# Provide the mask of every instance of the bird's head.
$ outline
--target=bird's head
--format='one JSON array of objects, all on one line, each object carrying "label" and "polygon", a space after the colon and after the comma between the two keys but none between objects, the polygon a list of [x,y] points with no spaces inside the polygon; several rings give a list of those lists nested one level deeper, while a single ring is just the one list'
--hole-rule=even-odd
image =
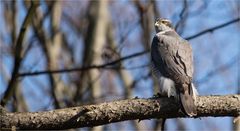
[{"label": "bird's head", "polygon": [[155,29],[157,33],[163,31],[168,30],[172,30],[173,28],[173,27],[170,20],[162,18],[158,18],[155,23]]}]

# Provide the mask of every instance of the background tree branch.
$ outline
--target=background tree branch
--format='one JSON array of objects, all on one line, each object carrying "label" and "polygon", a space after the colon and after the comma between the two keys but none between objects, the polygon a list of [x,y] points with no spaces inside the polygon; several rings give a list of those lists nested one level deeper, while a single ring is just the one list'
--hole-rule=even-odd
[{"label": "background tree branch", "polygon": [[[42,112],[34,112],[12,113],[7,112],[1,107],[1,121],[0,125],[1,129],[16,127],[16,129],[66,129],[82,127],[91,127],[106,124],[122,121],[139,119],[137,120],[141,120],[159,118],[170,118],[185,117],[183,113],[179,110],[180,105],[176,103],[174,99],[168,98],[154,98],[144,99],[135,98],[131,99],[103,103],[95,105],[90,105],[68,108]],[[225,96],[203,96],[197,97],[197,111],[198,115],[195,117],[206,117],[211,116],[215,117],[232,116],[238,116],[240,112],[240,95],[227,95]]]},{"label": "background tree branch", "polygon": [[[99,65],[92,65],[84,67],[76,68],[67,69],[55,70],[38,71],[34,72],[25,72],[18,74],[18,77],[33,76],[38,75],[49,74],[66,73],[77,71],[81,71],[86,70],[100,68],[105,68],[105,67],[113,65],[125,60],[126,60],[143,55],[149,52],[149,50],[145,50],[145,51],[138,52],[128,56],[124,57],[121,58],[108,63],[103,64]],[[193,35],[185,38],[185,39],[190,40],[198,37],[207,33],[212,32],[221,28],[225,27],[234,23],[239,22],[240,18],[235,18],[237,19],[234,19],[225,23],[215,26],[211,28],[209,28]]]},{"label": "background tree branch", "polygon": [[29,9],[27,14],[21,27],[19,35],[17,39],[14,51],[15,51],[14,56],[14,65],[12,73],[11,78],[8,84],[7,89],[2,100],[1,101],[1,105],[5,106],[5,105],[10,97],[11,97],[16,87],[17,81],[17,77],[20,67],[21,67],[22,55],[23,40],[24,40],[27,29],[30,23],[30,21],[35,12],[35,11],[38,6],[38,2],[34,1],[36,2],[31,1],[31,5],[30,9]]},{"label": "background tree branch", "polygon": [[236,19],[231,20],[225,23],[215,26],[211,28],[206,29],[198,33],[196,33],[196,34],[185,38],[185,39],[190,40],[205,34],[211,32],[215,31],[216,30],[220,29],[227,26],[240,21],[240,18],[236,18]]},{"label": "background tree branch", "polygon": [[103,68],[109,66],[113,66],[118,63],[125,60],[133,58],[139,56],[143,55],[149,52],[149,50],[145,51],[143,51],[135,53],[131,55],[126,56],[118,59],[111,62],[105,63],[106,64],[97,65],[93,65],[84,67],[76,68],[69,69],[55,70],[40,71],[25,73],[21,73],[18,75],[19,77],[32,76],[36,75],[49,74],[62,73],[66,73],[76,71],[81,71],[85,70]]}]

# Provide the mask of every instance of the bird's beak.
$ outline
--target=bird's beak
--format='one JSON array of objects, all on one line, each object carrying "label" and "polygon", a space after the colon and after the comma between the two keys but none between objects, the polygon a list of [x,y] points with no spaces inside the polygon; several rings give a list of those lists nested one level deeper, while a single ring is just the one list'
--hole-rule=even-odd
[{"label": "bird's beak", "polygon": [[159,26],[159,23],[157,22],[155,22],[155,26]]}]

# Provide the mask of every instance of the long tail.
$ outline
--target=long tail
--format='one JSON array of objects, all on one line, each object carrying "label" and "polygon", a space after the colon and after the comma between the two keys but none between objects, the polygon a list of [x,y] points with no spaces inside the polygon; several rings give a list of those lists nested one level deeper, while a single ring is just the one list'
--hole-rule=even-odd
[{"label": "long tail", "polygon": [[180,92],[179,97],[180,95],[180,102],[182,106],[184,113],[189,116],[192,117],[197,115],[197,111],[196,106],[194,102],[194,98],[196,94],[194,93],[194,89],[192,88],[196,88],[191,84],[190,85],[189,83],[188,88],[184,88],[184,87],[182,88],[186,90],[184,92]]}]

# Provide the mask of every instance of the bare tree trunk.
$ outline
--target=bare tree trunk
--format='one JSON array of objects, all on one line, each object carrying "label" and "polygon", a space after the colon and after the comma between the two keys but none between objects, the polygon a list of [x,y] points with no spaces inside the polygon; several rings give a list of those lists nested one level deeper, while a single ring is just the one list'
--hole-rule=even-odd
[{"label": "bare tree trunk", "polygon": [[[62,4],[61,1],[55,1],[52,6],[53,6],[51,17],[51,31],[52,35],[51,38],[50,43],[46,43],[48,59],[47,58],[48,64],[48,70],[55,70],[59,68],[59,60],[61,51],[62,41],[62,35],[60,32],[59,27],[61,19],[62,8]],[[64,96],[63,92],[64,88],[64,85],[60,78],[60,75],[58,74],[54,74],[56,75],[50,75],[51,82],[52,88],[52,92],[56,99],[55,101],[55,105],[57,105],[57,108],[60,108],[65,106],[63,102],[63,98]]]},{"label": "bare tree trunk", "polygon": [[[106,41],[106,35],[108,19],[109,19],[108,12],[108,1],[106,0],[102,0],[98,3],[99,8],[98,13],[95,31],[93,38],[92,49],[93,53],[92,60],[91,64],[100,64],[102,63],[101,56],[102,51]],[[99,81],[100,73],[98,69],[94,69],[89,71],[90,76],[90,80],[92,84],[92,94],[93,98],[98,98],[101,96],[100,79]]]},{"label": "bare tree trunk", "polygon": [[13,104],[15,107],[15,111],[18,112],[26,112],[28,111],[28,107],[24,98],[21,87],[22,87],[18,82],[17,87],[15,91],[13,96],[14,100]]},{"label": "bare tree trunk", "polygon": [[[119,68],[116,69],[117,74],[119,77],[122,83],[124,90],[124,94],[123,92],[124,98],[125,99],[129,99],[133,97],[133,85],[134,81],[132,77],[130,72],[127,70],[123,70]],[[114,30],[113,26],[112,21],[109,20],[108,29],[108,31],[107,36],[110,50],[110,54],[108,54],[111,60],[109,61],[112,61],[119,58],[121,55],[115,50],[117,46],[116,42],[114,38]],[[131,121],[135,130],[143,130],[144,128],[142,125],[141,127],[139,122],[138,124],[138,121]],[[122,67],[124,63],[120,62],[119,65],[115,65],[118,67]]]},{"label": "bare tree trunk", "polygon": [[[108,9],[108,0],[103,0],[99,1],[90,1],[89,6],[90,6],[89,15],[89,22],[88,29],[85,40],[83,62],[83,66],[86,66],[96,64],[100,64],[102,63],[101,54],[106,41],[107,25],[109,20]],[[101,97],[102,93],[100,78],[101,72],[97,69],[92,69],[94,70],[85,71],[81,72],[80,76],[80,80],[81,79],[79,83],[80,85],[77,90],[77,94],[75,96],[75,100],[79,101],[79,95],[83,95],[86,94],[86,91],[90,91],[90,101],[94,102],[97,99]],[[103,129],[102,125],[94,128],[91,130],[98,131],[99,131]]]},{"label": "bare tree trunk", "polygon": [[[136,6],[139,12],[139,14],[141,21],[141,26],[143,30],[142,39],[143,43],[142,43],[145,50],[150,50],[150,46],[152,41],[151,34],[153,30],[154,20],[155,19],[157,19],[153,17],[160,17],[160,13],[157,9],[157,7],[155,1],[149,1],[146,5],[142,4],[139,0],[137,1],[135,1]],[[165,122],[165,119],[159,119],[155,121],[155,124],[153,128],[155,130],[163,130]],[[152,76],[153,84],[153,91],[155,94],[160,92],[160,88],[159,85],[158,80],[153,77]],[[151,72],[151,65],[149,69]],[[149,56],[149,60],[151,61],[151,59]]]},{"label": "bare tree trunk", "polygon": [[[62,8],[62,4],[61,1],[57,1],[53,2],[47,2],[48,6],[48,7],[52,9],[50,19],[51,17],[50,25],[51,23],[51,28],[46,32],[51,32],[50,33],[46,33],[43,27],[43,20],[44,20],[46,16],[45,17],[39,9],[36,16],[33,20],[34,26],[34,30],[40,42],[40,45],[43,51],[47,61],[47,70],[55,70],[59,68],[59,61],[61,50],[62,35],[59,28],[61,19]],[[51,94],[53,98],[55,108],[60,108],[65,106],[64,102],[63,101],[63,96],[64,85],[60,78],[60,74],[48,74],[49,79],[51,88]],[[50,36],[47,36],[47,34],[50,34]]]},{"label": "bare tree trunk", "polygon": [[[15,30],[17,29],[17,23],[16,19],[18,14],[17,9],[18,11],[16,1],[5,1],[1,3],[4,4],[5,7],[4,14],[5,17],[4,17],[6,21],[7,27],[9,30],[11,38],[12,48],[11,47],[12,52],[16,52],[14,50],[16,45],[17,33],[19,31]],[[28,111],[27,108],[27,104],[26,106],[25,100],[22,93],[21,86],[21,82],[20,84],[17,80],[16,82],[16,88],[14,92],[13,93],[13,102],[11,103],[13,108],[12,110],[15,111],[24,112]],[[10,76],[3,71],[5,71],[5,69],[1,68],[0,70],[4,72],[3,77],[4,75],[3,80],[4,78],[7,83],[10,79]],[[1,53],[0,53],[1,56],[3,54]],[[3,64],[5,63],[1,63]],[[0,65],[2,66],[4,65]]]},{"label": "bare tree trunk", "polygon": [[[91,64],[101,64],[102,62],[101,55],[104,45],[106,42],[107,22],[108,24],[109,19],[108,8],[108,0],[102,0],[97,4],[99,4],[99,8],[96,26],[92,48],[93,51],[92,62]],[[101,97],[102,91],[102,89],[100,85],[100,72],[98,69],[94,69],[89,71],[90,78],[90,82],[92,86],[91,89],[93,99],[97,99]],[[103,126],[97,126],[92,129],[92,131],[101,131],[103,130]]]}]

